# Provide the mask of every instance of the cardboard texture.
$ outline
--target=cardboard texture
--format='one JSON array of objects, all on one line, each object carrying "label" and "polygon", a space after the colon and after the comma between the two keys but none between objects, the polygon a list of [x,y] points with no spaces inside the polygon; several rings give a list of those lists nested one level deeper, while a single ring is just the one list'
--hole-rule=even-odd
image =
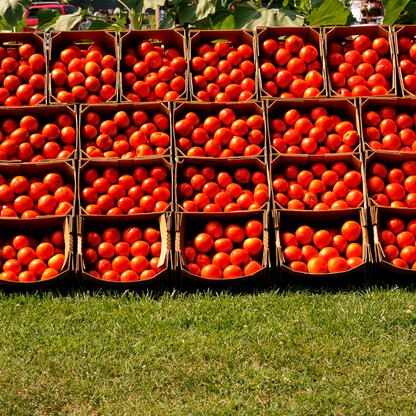
[{"label": "cardboard texture", "polygon": [[[240,168],[248,168],[252,174],[257,171],[263,172],[266,176],[267,181],[266,183],[269,188],[269,201],[262,206],[262,210],[268,210],[271,201],[269,175],[268,165],[258,158],[236,158],[229,159],[217,158],[217,160],[202,160],[189,157],[179,157],[177,159],[175,173],[175,189],[177,189],[179,184],[186,181],[183,177],[182,173],[185,168],[190,166],[194,166],[199,170],[205,167],[212,167],[216,170],[217,174],[221,172],[228,172],[233,177],[236,170]],[[186,212],[180,202],[179,197],[175,191],[175,212]],[[248,189],[253,191],[255,186],[251,182],[248,184],[242,185],[243,189]]]},{"label": "cardboard texture", "polygon": [[398,55],[400,54],[398,46],[399,39],[402,37],[408,37],[413,40],[415,39],[416,35],[416,25],[395,25],[392,30],[393,31],[392,35],[394,42],[394,47],[395,55],[397,60],[396,65],[397,69],[398,87],[400,86],[401,91],[403,96],[407,96],[416,97],[415,92],[410,92],[405,86],[403,81],[404,77],[400,68],[400,63],[398,59]]},{"label": "cardboard texture", "polygon": [[[99,216],[82,216],[78,217],[77,267],[77,272],[82,283],[89,283],[99,287],[104,287],[118,289],[130,289],[145,287],[157,283],[165,283],[170,286],[170,275],[173,269],[171,239],[172,218],[171,213],[154,213],[144,217],[118,216],[111,217],[111,221],[107,218]],[[132,226],[140,227],[143,231],[148,227],[153,227],[161,230],[161,239],[162,247],[160,259],[160,264],[166,263],[166,269],[159,273],[151,279],[125,282],[115,281],[107,281],[99,279],[88,273],[90,268],[85,265],[83,255],[84,247],[83,240],[86,233],[90,231],[95,231],[101,234],[106,228],[113,227],[118,228],[121,232],[125,229]]]},{"label": "cardboard texture", "polygon": [[[40,31],[38,32],[7,33],[5,32],[0,33],[0,46],[5,48],[11,48],[15,47],[18,48],[22,44],[26,43],[30,44],[35,48],[36,52],[42,55],[45,59],[45,70],[43,74],[45,78],[45,82],[44,86],[43,91],[34,91],[37,92],[43,92],[44,98],[36,105],[46,105],[48,96],[48,64],[48,58],[46,50],[45,33]],[[0,108],[1,108],[5,105],[1,105]]]},{"label": "cardboard texture", "polygon": [[[50,33],[49,56],[49,65],[48,82],[49,86],[48,95],[50,104],[61,104],[53,94],[53,86],[51,80],[51,67],[54,61],[59,58],[61,52],[67,47],[71,45],[75,45],[81,49],[87,49],[92,45],[100,46],[103,50],[115,57],[117,61],[116,68],[113,69],[116,72],[115,93],[106,103],[118,101],[118,97],[120,73],[120,63],[118,59],[118,52],[117,35],[116,31],[110,30],[73,31],[58,31],[52,30]],[[74,104],[80,104],[79,102]]]},{"label": "cardboard texture", "polygon": [[44,161],[46,162],[32,163],[26,163],[14,164],[0,163],[0,175],[3,175],[6,179],[21,175],[27,178],[36,177],[43,179],[43,177],[50,173],[57,173],[62,176],[65,184],[74,184],[74,201],[72,210],[64,216],[47,215],[43,215],[33,219],[10,218],[11,221],[20,222],[39,221],[44,218],[57,217],[62,219],[63,217],[68,216],[74,217],[75,213],[76,195],[77,184],[74,165],[75,161]]},{"label": "cardboard texture", "polygon": [[[171,199],[168,208],[163,212],[168,212],[173,211],[174,203],[174,195],[176,187],[173,184],[174,177],[173,174],[173,166],[171,157],[161,157],[156,158],[124,159],[97,160],[93,159],[85,160],[81,160],[78,170],[78,182],[77,197],[80,204],[78,214],[95,217],[106,217],[106,215],[99,216],[88,214],[85,210],[84,204],[81,201],[81,190],[87,186],[83,183],[82,176],[85,171],[91,168],[96,169],[100,177],[107,168],[112,167],[117,169],[121,174],[127,174],[132,175],[135,169],[140,166],[146,167],[149,171],[156,166],[163,166],[168,172],[168,177],[165,179],[171,183]],[[152,215],[153,213],[136,214],[134,217]],[[115,216],[111,216],[112,219]]]},{"label": "cardboard texture", "polygon": [[386,260],[380,240],[380,232],[386,229],[386,225],[387,221],[393,218],[400,218],[407,226],[407,223],[415,219],[415,210],[397,208],[375,207],[371,207],[371,218],[373,230],[374,241],[373,241],[375,253],[375,264],[377,267],[377,277],[383,271],[388,273],[392,276],[391,274],[412,277],[416,277],[416,270],[400,268],[393,265]]},{"label": "cardboard texture", "polygon": [[[393,97],[398,95],[396,67],[397,66],[395,49],[392,34],[388,25],[361,25],[357,26],[356,25],[348,27],[326,27],[323,34],[324,38],[323,42],[324,48],[324,55],[326,60],[329,54],[328,49],[329,43],[334,41],[341,44],[349,43],[356,37],[360,35],[367,35],[372,41],[377,38],[384,38],[388,40],[390,45],[390,54],[386,56],[391,61],[393,68],[392,76],[390,81],[392,85],[386,96],[390,96]],[[334,97],[340,97],[331,86],[331,82],[329,76],[329,72],[330,68],[327,68],[327,77],[329,96]]]},{"label": "cardboard texture", "polygon": [[[163,113],[170,121],[171,113],[168,103],[121,103],[119,104],[90,104],[92,105],[82,104],[79,108],[79,123],[78,138],[79,157],[82,159],[105,160],[118,160],[118,158],[91,158],[82,148],[84,141],[81,136],[82,127],[84,126],[83,117],[90,112],[95,112],[100,116],[101,121],[108,120],[113,120],[113,118],[118,111],[125,111],[130,117],[133,112],[138,110],[145,111],[149,117],[149,122],[151,122],[152,117],[157,113]],[[170,123],[169,131],[165,131],[170,137],[170,146],[168,147],[163,155],[146,156],[146,158],[151,158],[163,156],[171,156],[173,152],[172,142],[173,138],[172,133],[172,127]],[[144,158],[138,156],[138,160]]]},{"label": "cardboard texture", "polygon": [[326,59],[324,59],[324,54],[323,43],[321,35],[321,29],[319,26],[313,27],[269,27],[257,26],[255,30],[256,31],[258,64],[259,96],[261,100],[282,100],[281,98],[272,96],[263,89],[262,87],[265,81],[262,78],[260,68],[260,61],[263,57],[262,55],[261,46],[265,40],[270,39],[279,40],[283,40],[290,36],[295,35],[301,37],[305,42],[310,43],[317,48],[319,55],[318,59],[322,66],[321,72],[323,79],[323,83],[318,97],[328,97],[327,80],[327,70]]},{"label": "cardboard texture", "polygon": [[35,219],[30,219],[16,222],[12,219],[6,218],[0,218],[0,240],[5,241],[5,240],[21,234],[29,237],[33,237],[39,241],[44,237],[50,237],[53,232],[60,230],[64,232],[65,247],[64,251],[65,259],[64,264],[60,273],[52,279],[29,282],[21,282],[0,280],[0,287],[25,290],[32,289],[36,289],[57,284],[66,279],[72,279],[74,270],[74,259],[73,230],[73,218],[68,217],[59,217],[47,218],[43,217]]},{"label": "cardboard texture", "polygon": [[[169,29],[147,30],[143,31],[139,30],[121,30],[119,34],[119,52],[118,59],[120,63],[119,83],[120,87],[120,102],[124,101],[131,102],[125,95],[122,79],[123,68],[122,67],[122,60],[124,51],[128,48],[134,48],[136,49],[141,42],[149,40],[156,46],[162,47],[165,51],[170,48],[174,48],[180,51],[185,60],[188,54],[185,34],[185,30],[182,28],[176,28],[174,29]],[[185,79],[185,91],[174,101],[185,101],[188,99],[189,81],[189,73],[188,67],[183,75]]]},{"label": "cardboard texture", "polygon": [[[310,155],[306,157],[302,157],[301,155],[279,155],[271,161],[271,165],[269,183],[273,184],[273,175],[279,173],[283,173],[284,169],[289,165],[296,165],[301,170],[309,170],[316,163],[324,163],[330,171],[332,165],[338,162],[342,162],[346,164],[349,170],[356,170],[361,174],[362,180],[361,184],[363,196],[363,200],[357,208],[367,208],[367,192],[365,176],[365,167],[360,154],[356,153],[354,154],[336,154],[314,155]],[[275,199],[276,192],[274,191],[273,186],[271,186],[273,209],[282,210],[289,210],[279,204]],[[307,211],[310,212],[309,208]],[[329,211],[333,212],[334,210]]]},{"label": "cardboard texture", "polygon": [[[273,217],[275,229],[277,267],[280,270],[280,274],[293,278],[314,279],[336,279],[352,277],[360,274],[364,277],[368,275],[373,261],[367,227],[367,216],[365,209],[352,209],[348,210],[325,211],[309,211],[306,219],[304,211],[273,210]],[[362,244],[363,250],[363,263],[357,267],[344,272],[320,274],[313,274],[294,271],[289,268],[283,254],[284,248],[281,243],[280,237],[280,233],[288,231],[294,233],[299,226],[308,225],[318,230],[323,229],[327,230],[334,227],[341,229],[342,225],[348,220],[353,220],[359,222],[362,227],[362,238],[357,242]]]},{"label": "cardboard texture", "polygon": [[[176,145],[177,141],[180,137],[176,133],[174,127],[176,122],[182,120],[188,112],[194,112],[199,116],[202,122],[209,116],[217,116],[220,110],[224,108],[230,108],[235,111],[237,118],[243,116],[249,117],[253,115],[259,115],[263,117],[264,121],[264,127],[262,131],[265,137],[263,146],[261,153],[255,157],[265,160],[267,155],[266,152],[266,120],[264,108],[262,102],[245,102],[215,103],[187,102],[185,103],[173,103],[172,116],[172,122],[173,140],[175,144],[175,157],[181,157],[186,156]],[[193,159],[214,160],[218,160],[221,158],[215,157],[193,157]],[[248,156],[237,155],[236,157],[245,159]],[[229,160],[234,158],[226,158]]]},{"label": "cardboard texture", "polygon": [[188,49],[188,65],[190,88],[190,100],[202,102],[196,95],[196,91],[193,87],[192,77],[197,74],[192,74],[191,62],[193,57],[197,56],[196,52],[198,47],[203,44],[209,44],[213,45],[217,40],[227,41],[234,47],[236,48],[242,44],[249,44],[253,49],[253,57],[252,61],[255,67],[255,71],[252,77],[255,82],[255,91],[249,101],[256,100],[258,96],[258,88],[259,84],[258,75],[258,64],[257,59],[255,33],[250,29],[245,30],[201,30],[203,31],[193,30],[189,30]]},{"label": "cardboard texture", "polygon": [[[314,99],[284,99],[276,101],[266,101],[267,125],[267,135],[269,142],[269,153],[272,157],[275,154],[281,154],[276,148],[272,146],[272,133],[270,129],[270,122],[275,118],[279,118],[283,119],[284,114],[291,109],[296,109],[301,114],[305,112],[310,113],[315,107],[322,107],[327,109],[329,115],[336,115],[351,122],[354,126],[357,132],[360,134],[360,122],[358,112],[357,102],[355,99],[335,98],[324,98]],[[353,149],[353,153],[360,153],[360,143]],[[298,156],[302,157],[308,156],[306,154]]]},{"label": "cardboard texture", "polygon": [[[29,115],[34,117],[39,121],[40,125],[50,123],[55,123],[58,116],[62,114],[69,114],[74,118],[75,122],[74,127],[78,135],[79,128],[78,119],[78,115],[76,107],[72,105],[57,105],[53,107],[45,105],[36,105],[38,106],[16,107],[0,107],[0,119],[3,120],[7,118],[14,118],[19,124],[22,117]],[[77,145],[77,140],[73,145],[77,148],[64,160],[70,160],[77,159],[78,152]],[[1,163],[8,163],[19,164],[23,162],[19,160],[15,161],[13,160],[3,161],[2,159]],[[48,159],[37,162],[38,163],[42,163],[58,159]]]},{"label": "cardboard texture", "polygon": [[[382,97],[372,98],[360,98],[359,106],[360,120],[360,131],[359,131],[362,142],[362,150],[371,152],[384,153],[391,155],[395,153],[403,153],[399,151],[383,150],[376,150],[370,147],[367,142],[365,142],[364,136],[363,115],[368,111],[374,111],[379,112],[384,106],[392,106],[397,110],[397,114],[401,114],[405,113],[410,115],[412,117],[416,112],[416,100],[412,97],[404,97],[400,98],[394,97],[387,98]],[[382,137],[380,137],[380,144],[382,141]],[[415,153],[413,152],[405,152],[408,153]]]},{"label": "cardboard texture", "polygon": [[[176,267],[178,275],[178,287],[181,288],[188,280],[209,285],[230,285],[257,280],[269,284],[270,261],[269,254],[268,211],[240,211],[229,213],[207,213],[203,214],[193,213],[177,213],[175,223],[176,233],[175,244]],[[256,273],[251,275],[238,278],[228,279],[210,279],[195,275],[188,271],[186,260],[182,254],[185,246],[185,240],[191,238],[195,238],[199,233],[204,232],[205,225],[210,221],[219,221],[225,226],[232,224],[237,224],[244,227],[247,222],[253,218],[263,223],[263,242],[264,246],[261,260],[262,269]]]}]

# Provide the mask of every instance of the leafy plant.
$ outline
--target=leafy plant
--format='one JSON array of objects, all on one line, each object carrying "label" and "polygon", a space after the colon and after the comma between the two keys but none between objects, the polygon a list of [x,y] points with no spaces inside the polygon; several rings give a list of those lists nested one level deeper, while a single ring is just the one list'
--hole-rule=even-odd
[{"label": "leafy plant", "polygon": [[0,3],[0,31],[20,32],[26,25],[25,13],[31,5],[31,0],[2,0]]},{"label": "leafy plant", "polygon": [[[416,0],[383,0],[383,5],[385,9],[385,14],[383,20],[383,24],[393,25],[396,24],[414,24],[416,15],[415,13],[416,9]],[[403,16],[400,15],[403,13]]]}]

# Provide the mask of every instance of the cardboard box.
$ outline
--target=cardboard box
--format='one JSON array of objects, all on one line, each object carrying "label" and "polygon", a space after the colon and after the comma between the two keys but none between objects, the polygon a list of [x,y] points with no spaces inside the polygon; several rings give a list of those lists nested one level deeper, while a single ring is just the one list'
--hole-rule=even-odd
[{"label": "cardboard box", "polygon": [[[287,99],[275,101],[266,101],[267,125],[267,136],[269,140],[269,154],[272,156],[280,153],[276,148],[272,146],[272,133],[270,129],[271,120],[275,118],[279,118],[283,119],[284,114],[291,109],[296,109],[301,114],[305,112],[310,114],[313,109],[317,107],[322,107],[327,109],[329,115],[336,115],[351,122],[354,126],[357,132],[360,134],[357,102],[355,99],[335,98],[321,98],[315,99],[311,98],[309,99]],[[353,153],[360,153],[360,143],[353,149]],[[306,154],[298,156],[302,157],[308,156]]]},{"label": "cardboard box", "polygon": [[[273,210],[273,215],[275,230],[277,267],[281,274],[292,279],[333,279],[352,278],[358,275],[365,277],[370,269],[371,263],[373,262],[367,227],[367,215],[365,209],[349,209],[351,210],[321,211],[310,211],[305,219],[304,211]],[[362,244],[363,250],[363,263],[359,266],[353,269],[347,271],[336,273],[313,274],[295,271],[289,268],[283,254],[284,248],[281,243],[280,237],[280,233],[288,231],[294,233],[299,226],[308,225],[317,230],[322,229],[327,230],[334,227],[341,229],[342,225],[348,220],[353,220],[359,222],[362,228],[362,236],[358,243]]]},{"label": "cardboard box", "polygon": [[[120,104],[90,104],[92,105],[82,104],[79,108],[80,113],[79,118],[78,145],[80,158],[90,159],[90,157],[83,149],[83,141],[81,135],[81,130],[84,125],[83,121],[83,117],[90,112],[96,112],[101,117],[101,121],[108,120],[113,120],[113,118],[118,111],[124,111],[131,117],[132,112],[139,110],[144,111],[148,114],[150,123],[154,114],[159,113],[163,113],[171,121],[171,112],[167,103],[122,103]],[[171,137],[170,145],[162,156],[170,156],[173,154],[172,141],[173,140],[171,123],[169,123],[169,131],[165,132]],[[118,158],[107,158],[91,158],[95,160],[99,160],[120,159]],[[160,155],[155,155],[153,156],[147,156],[146,158],[160,157]],[[136,157],[141,159],[144,157]]]},{"label": "cardboard box", "polygon": [[[199,170],[205,167],[212,167],[216,170],[217,174],[221,172],[228,172],[233,177],[236,170],[240,168],[245,168],[249,169],[251,173],[258,171],[263,172],[266,176],[266,183],[269,188],[269,201],[262,206],[262,210],[268,210],[270,203],[270,188],[271,188],[269,180],[270,176],[269,174],[268,165],[263,160],[256,158],[233,158],[229,159],[225,158],[218,158],[214,160],[210,159],[209,161],[188,157],[179,157],[177,159],[175,173],[175,189],[177,189],[179,184],[186,181],[185,180],[182,173],[185,168],[190,166],[194,166]],[[177,192],[175,192],[175,212],[186,212],[180,202]],[[249,184],[241,186],[245,189],[254,190],[255,186],[250,182]]]},{"label": "cardboard box", "polygon": [[[326,60],[329,54],[328,49],[329,43],[334,41],[342,44],[347,43],[351,43],[354,38],[360,35],[365,35],[371,39],[372,41],[377,38],[383,38],[387,39],[390,45],[390,55],[388,56],[393,66],[392,76],[390,80],[392,85],[386,96],[390,96],[393,97],[398,95],[397,85],[396,62],[396,56],[392,34],[388,25],[362,25],[358,26],[354,25],[349,27],[328,27],[324,28],[324,55]],[[339,96],[332,87],[329,75],[330,68],[326,68],[328,69],[327,73],[329,96],[334,97],[339,97]]]},{"label": "cardboard box", "polygon": [[41,179],[49,173],[58,173],[64,178],[64,184],[74,184],[74,198],[72,210],[64,216],[47,215],[43,215],[33,219],[10,218],[11,221],[20,222],[26,222],[29,224],[30,221],[39,221],[45,218],[54,217],[61,218],[68,216],[74,217],[75,213],[76,195],[77,184],[74,165],[75,161],[61,161],[51,161],[35,163],[26,163],[14,164],[0,163],[0,175],[3,175],[6,179],[21,175],[29,179],[32,177],[40,177]]},{"label": "cardboard box", "polygon": [[[20,221],[15,221],[14,219],[4,218],[0,218],[0,240],[5,240],[21,234],[29,237],[33,237],[39,242],[44,237],[50,237],[53,232],[60,230],[64,231],[65,249],[65,259],[63,267],[60,273],[52,279],[29,282],[21,282],[0,280],[0,287],[27,290],[37,289],[61,283],[68,278],[73,284],[74,258],[73,233],[73,218],[67,216],[61,217],[50,218],[40,217],[36,219],[31,219]],[[3,269],[0,266],[0,271]]]},{"label": "cardboard box", "polygon": [[[118,57],[117,33],[113,30],[70,31],[58,31],[52,30],[50,33],[49,56],[49,74],[48,72],[49,92],[48,90],[50,104],[61,104],[53,94],[52,91],[54,87],[51,80],[51,67],[55,60],[59,58],[62,51],[67,47],[71,45],[75,45],[81,49],[88,49],[90,46],[95,45],[99,46],[104,50],[116,58],[117,62],[116,67],[114,70],[116,72],[115,93],[107,102],[118,102],[119,80],[120,67]],[[78,101],[76,104],[80,104]]]},{"label": "cardboard box", "polygon": [[[175,157],[181,157],[186,156],[176,145],[177,141],[180,137],[177,136],[174,128],[175,123],[183,119],[188,112],[194,112],[199,116],[202,123],[208,116],[213,116],[217,117],[219,111],[225,108],[230,108],[235,111],[237,117],[245,116],[249,117],[253,115],[260,115],[264,120],[264,127],[262,131],[265,137],[264,142],[264,146],[261,152],[256,157],[266,160],[266,130],[267,126],[264,108],[262,102],[243,102],[215,103],[187,102],[185,103],[174,103],[172,111],[172,123],[173,141],[175,144]],[[206,157],[202,158],[198,157],[193,157],[194,159],[211,160],[218,160],[218,157]],[[247,156],[238,155],[237,157],[247,158]],[[235,159],[234,158],[226,158],[228,159]]]},{"label": "cardboard box", "polygon": [[266,39],[283,40],[290,36],[295,35],[303,39],[305,43],[309,43],[313,45],[317,48],[319,55],[318,59],[322,66],[321,72],[323,79],[323,83],[318,97],[328,97],[327,82],[327,72],[326,59],[324,59],[323,43],[321,35],[321,29],[319,26],[313,27],[269,27],[257,26],[256,31],[258,64],[259,96],[261,100],[280,100],[281,98],[272,96],[264,90],[262,87],[265,81],[262,80],[260,68],[260,61],[262,57],[263,59],[261,46]]},{"label": "cardboard box", "polygon": [[[173,269],[171,242],[171,235],[172,219],[170,213],[155,213],[142,217],[122,216],[107,218],[97,216],[82,216],[78,217],[78,233],[77,256],[77,272],[83,284],[87,283],[92,284],[98,287],[104,287],[118,289],[131,289],[150,286],[151,285],[164,283],[170,285],[170,276]],[[151,279],[127,282],[107,281],[99,279],[88,273],[90,269],[85,265],[83,255],[84,248],[83,243],[84,235],[90,231],[95,231],[101,233],[107,228],[112,227],[116,227],[121,231],[132,226],[136,226],[144,230],[148,227],[160,228],[162,247],[160,260],[166,264],[166,269],[159,273]]]},{"label": "cardboard box", "polygon": [[[74,127],[78,134],[78,115],[76,107],[71,105],[57,105],[53,107],[45,105],[36,105],[38,106],[14,107],[0,107],[0,119],[3,120],[7,118],[14,118],[19,124],[22,117],[29,115],[35,117],[39,122],[40,126],[49,123],[55,123],[58,116],[62,114],[70,114],[74,119],[75,123]],[[73,144],[76,148],[69,156],[66,160],[71,160],[76,159],[78,154],[77,141]],[[1,163],[8,163],[19,164],[23,161],[8,160],[10,161],[2,160]],[[49,162],[56,159],[46,159],[36,163],[40,163]]]},{"label": "cardboard box", "polygon": [[[176,261],[178,276],[178,287],[180,288],[189,281],[200,283],[207,285],[219,285],[223,286],[234,285],[250,281],[261,281],[269,285],[270,260],[269,255],[268,211],[240,211],[240,212],[208,214],[192,213],[178,213],[175,222],[176,231],[175,248]],[[228,279],[209,279],[190,273],[187,268],[187,264],[186,260],[182,254],[185,246],[185,240],[196,237],[199,233],[204,232],[205,225],[210,221],[220,221],[225,227],[231,224],[237,224],[244,227],[247,221],[255,219],[263,223],[263,242],[264,246],[261,260],[262,269],[255,274],[238,278]]]},{"label": "cardboard box", "polygon": [[202,101],[196,96],[196,92],[193,87],[192,79],[195,74],[192,73],[191,62],[193,57],[197,56],[197,48],[202,44],[211,44],[213,45],[219,41],[226,41],[236,48],[242,44],[247,44],[253,48],[253,58],[251,59],[254,64],[255,68],[254,74],[251,78],[255,81],[255,91],[249,101],[258,99],[258,88],[259,82],[257,76],[257,71],[258,65],[257,60],[255,36],[253,30],[249,29],[250,30],[204,30],[200,31],[196,30],[190,30],[188,42],[189,47],[188,52],[188,64],[190,88],[190,101]]},{"label": "cardboard box", "polygon": [[[169,157],[165,157],[152,158],[128,159],[111,159],[107,160],[97,159],[81,160],[78,170],[78,183],[77,196],[79,203],[79,215],[82,215],[96,217],[104,217],[111,218],[104,215],[99,216],[95,215],[91,215],[86,212],[81,201],[81,190],[87,186],[83,183],[82,176],[85,171],[91,168],[96,169],[100,177],[106,169],[112,167],[117,169],[122,174],[128,174],[132,175],[135,169],[140,166],[146,167],[149,171],[156,166],[163,166],[168,172],[168,176],[166,180],[171,182],[171,199],[168,208],[163,212],[169,212],[173,210],[174,204],[174,192],[173,179],[174,181],[172,159]],[[133,216],[136,218],[139,216],[152,216],[154,213],[145,213]]]},{"label": "cardboard box", "polygon": [[[364,162],[363,164],[361,154],[357,153],[353,154],[335,154],[315,155],[311,155],[304,157],[301,155],[279,155],[271,161],[270,179],[269,180],[271,185],[273,182],[273,175],[277,173],[282,173],[287,165],[296,165],[301,170],[309,170],[316,163],[324,163],[329,170],[334,163],[341,162],[346,164],[350,170],[356,170],[361,174],[362,178],[361,186],[363,195],[363,200],[357,208],[367,208],[367,194]],[[273,209],[282,210],[289,210],[281,206],[275,199],[275,192],[272,185],[271,186]],[[312,210],[305,210],[309,212]],[[332,213],[334,210],[330,210]]]},{"label": "cardboard box", "polygon": [[[136,49],[141,42],[149,40],[156,46],[162,47],[165,51],[170,48],[174,48],[180,51],[183,57],[187,60],[187,49],[185,31],[183,28],[177,28],[173,29],[141,30],[133,30],[129,31],[125,30],[120,31],[119,38],[119,43],[120,47],[119,51],[120,73],[120,78],[119,82],[120,88],[120,101],[130,101],[125,95],[122,80],[122,72],[123,74],[122,62],[123,54],[126,49],[131,47]],[[185,91],[174,101],[186,101],[188,98],[189,72],[187,68],[184,74],[185,82]]]},{"label": "cardboard box", "polygon": [[400,68],[400,63],[398,59],[398,55],[400,54],[398,46],[400,37],[408,37],[414,41],[416,34],[416,25],[395,25],[392,31],[393,31],[392,36],[394,40],[395,55],[397,60],[396,65],[397,66],[398,88],[400,85],[401,91],[403,96],[407,96],[416,97],[416,92],[411,92],[406,88],[404,84],[402,72]]},{"label": "cardboard box", "polygon": [[[360,131],[359,131],[362,142],[362,147],[363,151],[368,151],[372,152],[376,149],[371,148],[365,140],[364,136],[363,115],[368,111],[374,111],[379,112],[384,106],[392,106],[397,110],[397,114],[401,114],[405,113],[410,115],[412,117],[416,112],[416,100],[412,97],[397,98],[395,97],[379,97],[375,98],[360,98],[359,113],[360,111]],[[396,153],[400,153],[400,151],[382,150],[376,150],[379,153],[385,153],[389,155]],[[380,138],[380,144],[382,140],[382,135]]]},{"label": "cardboard box", "polygon": [[[28,43],[32,45],[35,49],[37,53],[42,55],[45,59],[45,69],[43,74],[45,78],[45,81],[43,91],[34,91],[37,92],[41,92],[44,97],[37,105],[47,105],[48,89],[48,71],[48,59],[46,51],[45,33],[40,31],[38,32],[33,32],[11,33],[4,32],[0,33],[0,46],[4,48],[11,48],[15,47],[18,48],[22,44]],[[4,106],[2,105],[0,108]]]}]

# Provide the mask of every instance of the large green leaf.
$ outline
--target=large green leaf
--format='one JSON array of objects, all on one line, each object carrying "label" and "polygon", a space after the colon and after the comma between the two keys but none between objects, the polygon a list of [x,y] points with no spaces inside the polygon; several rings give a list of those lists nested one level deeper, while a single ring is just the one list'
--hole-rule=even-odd
[{"label": "large green leaf", "polygon": [[58,19],[61,15],[58,11],[51,9],[39,9],[37,14],[38,22],[38,30],[42,30],[45,28],[51,27]]},{"label": "large green leaf", "polygon": [[386,2],[382,3],[385,5],[385,14],[383,20],[383,24],[393,25],[394,24],[409,2],[411,0],[389,0],[386,4]]},{"label": "large green leaf", "polygon": [[11,28],[7,23],[6,18],[5,20],[4,16],[0,15],[0,32],[5,31],[10,31],[11,29]]},{"label": "large green leaf", "polygon": [[308,18],[309,26],[347,26],[351,25],[354,20],[351,10],[345,8],[343,4],[338,0],[325,0],[321,6],[315,9],[313,9]]},{"label": "large green leaf", "polygon": [[88,11],[84,10],[79,9],[76,13],[67,15],[62,15],[58,18],[54,24],[43,29],[46,31],[50,30],[69,31],[75,27],[83,18],[87,12]]},{"label": "large green leaf", "polygon": [[123,20],[121,20],[121,24],[118,19],[117,23],[111,24],[107,22],[97,19],[95,19],[88,28],[88,30],[115,30],[118,32],[122,29],[124,29],[124,25],[122,23]]},{"label": "large green leaf", "polygon": [[272,26],[295,27],[299,27],[303,25],[304,19],[301,15],[294,11],[287,9],[268,9],[261,7],[256,3],[249,1],[237,6],[234,13],[235,23],[235,29],[253,29],[257,26]]},{"label": "large green leaf", "polygon": [[170,14],[166,13],[164,16],[163,20],[159,26],[158,28],[161,29],[170,29],[175,28],[176,23],[175,20]]},{"label": "large green leaf", "polygon": [[221,6],[217,6],[215,14],[211,16],[211,25],[214,30],[231,30],[235,28],[234,13],[230,10],[226,9]]},{"label": "large green leaf", "polygon": [[26,27],[26,18],[24,15],[23,17],[15,27],[15,32],[21,32],[24,30],[22,29]]},{"label": "large green leaf", "polygon": [[408,3],[404,10],[403,9],[404,15],[400,17],[399,17],[397,21],[394,23],[399,24],[413,24],[416,20],[416,4],[413,2],[409,3]]},{"label": "large green leaf", "polygon": [[122,2],[135,11],[140,14],[140,13],[144,13],[148,8],[156,10],[157,6],[161,6],[164,5],[165,1],[163,0],[122,0]]},{"label": "large green leaf", "polygon": [[0,13],[4,18],[9,26],[13,28],[17,26],[20,21],[24,16],[25,12],[28,10],[31,5],[32,1],[30,0],[0,0]]},{"label": "large green leaf", "polygon": [[214,14],[216,9],[214,0],[196,0],[196,4],[191,0],[181,0],[178,4],[180,11],[178,18],[179,18],[179,23],[182,25],[186,23],[193,24],[207,17],[211,14]]}]

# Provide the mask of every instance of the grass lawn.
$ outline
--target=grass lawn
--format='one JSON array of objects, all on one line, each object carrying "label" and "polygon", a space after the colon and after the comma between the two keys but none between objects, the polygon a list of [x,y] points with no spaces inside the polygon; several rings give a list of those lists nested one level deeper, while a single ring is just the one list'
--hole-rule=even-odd
[{"label": "grass lawn", "polygon": [[331,290],[293,290],[287,291],[269,291],[247,294],[189,294],[167,293],[159,295],[96,293],[83,292],[58,294],[54,293],[24,295],[0,293],[0,414],[6,415],[301,415],[414,415],[416,404],[416,293],[413,289]]}]

